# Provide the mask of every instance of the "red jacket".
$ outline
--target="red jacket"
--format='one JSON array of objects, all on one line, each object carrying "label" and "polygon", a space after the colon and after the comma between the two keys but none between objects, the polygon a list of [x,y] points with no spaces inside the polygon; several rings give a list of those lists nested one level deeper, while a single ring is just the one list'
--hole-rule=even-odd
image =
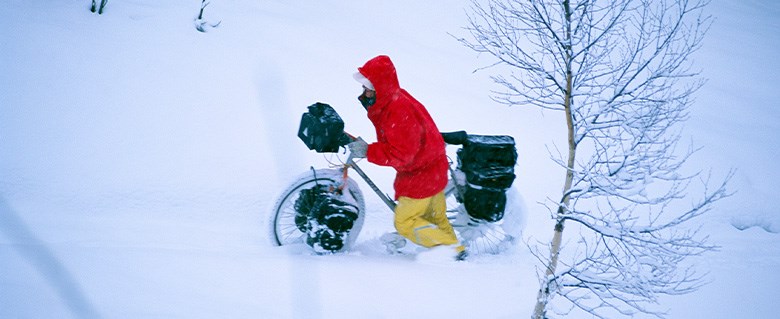
[{"label": "red jacket", "polygon": [[449,164],[445,150],[445,144],[436,125],[423,105],[400,87],[394,66],[388,56],[376,56],[357,70],[372,83],[376,92],[376,103],[368,108],[368,117],[376,128],[377,142],[368,145],[367,158],[369,162],[384,166],[392,166],[397,172],[394,185],[396,199],[401,196],[420,199],[435,195],[443,190],[447,184]]}]

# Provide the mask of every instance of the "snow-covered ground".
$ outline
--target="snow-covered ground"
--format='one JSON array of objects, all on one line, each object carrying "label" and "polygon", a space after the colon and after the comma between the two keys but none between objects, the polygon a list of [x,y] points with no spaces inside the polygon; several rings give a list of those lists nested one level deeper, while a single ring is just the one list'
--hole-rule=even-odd
[{"label": "snow-covered ground", "polygon": [[[204,17],[221,25],[207,33],[196,32],[193,23],[200,1],[190,3],[143,0],[111,1],[102,17],[88,12],[89,1],[8,1],[0,6],[0,168],[0,318],[410,318],[513,318],[530,316],[537,287],[535,261],[522,245],[500,256],[482,256],[448,266],[417,263],[407,256],[390,256],[376,252],[376,238],[392,229],[390,211],[365,187],[369,216],[353,253],[318,257],[299,247],[279,248],[269,244],[265,223],[276,196],[296,176],[311,167],[327,167],[329,158],[308,151],[294,134],[304,107],[320,100],[334,106],[346,122],[347,130],[373,140],[373,129],[355,98],[361,90],[351,76],[355,68],[378,53],[393,57],[402,85],[427,106],[443,131],[465,129],[473,133],[513,135],[519,151],[516,186],[526,203],[526,238],[550,240],[552,225],[539,201],[560,191],[563,174],[548,158],[545,146],[564,139],[559,115],[530,108],[506,108],[489,100],[489,71],[471,72],[491,62],[459,45],[449,34],[463,35],[466,1],[321,1],[306,4],[289,1],[213,0]],[[694,145],[704,147],[689,163],[692,169],[712,169],[716,177],[737,168],[731,187],[737,194],[718,205],[702,222],[713,243],[722,248],[696,260],[711,282],[694,294],[661,299],[671,318],[777,318],[776,292],[780,282],[780,216],[774,207],[780,173],[773,160],[780,154],[780,109],[772,87],[780,81],[775,50],[780,44],[780,3],[766,0],[730,1],[714,0],[708,10],[718,18],[696,60],[710,82],[700,91],[685,130]],[[362,165],[381,187],[390,193],[393,173],[390,169]]]}]

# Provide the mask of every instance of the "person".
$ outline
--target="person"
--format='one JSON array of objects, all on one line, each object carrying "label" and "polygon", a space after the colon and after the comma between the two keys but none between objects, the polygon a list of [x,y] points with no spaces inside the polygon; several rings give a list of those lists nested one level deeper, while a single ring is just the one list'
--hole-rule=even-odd
[{"label": "person", "polygon": [[354,78],[363,85],[363,92],[358,99],[366,110],[369,119],[375,127],[377,142],[368,144],[360,138],[348,145],[353,158],[366,158],[370,163],[393,167],[396,171],[394,185],[396,204],[394,225],[398,233],[407,239],[421,246],[443,251],[457,260],[463,260],[467,254],[465,248],[459,241],[446,215],[446,205],[444,191],[448,181],[449,162],[447,158],[443,139],[435,123],[424,106],[406,91],[400,87],[395,67],[388,56],[380,55],[368,61],[354,74]]}]

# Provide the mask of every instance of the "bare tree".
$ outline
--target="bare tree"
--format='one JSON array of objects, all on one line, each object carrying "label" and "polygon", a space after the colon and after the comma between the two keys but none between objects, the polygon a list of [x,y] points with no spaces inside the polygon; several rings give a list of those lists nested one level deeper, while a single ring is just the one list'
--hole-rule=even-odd
[{"label": "bare tree", "polygon": [[[459,39],[469,48],[498,59],[492,66],[510,71],[492,77],[504,90],[494,92],[494,100],[509,105],[529,105],[564,113],[569,142],[566,153],[551,147],[550,155],[565,174],[562,195],[550,197],[546,204],[555,223],[551,244],[531,248],[543,266],[533,318],[547,318],[550,308],[561,315],[579,309],[603,318],[640,312],[663,316],[657,305],[659,296],[682,294],[695,290],[701,283],[701,275],[683,261],[715,248],[689,222],[710,210],[713,204],[730,195],[725,188],[731,173],[713,187],[709,177],[701,173],[683,174],[683,166],[694,150],[677,150],[681,135],[680,124],[686,120],[693,94],[704,84],[698,71],[692,69],[691,55],[699,48],[710,23],[710,17],[702,14],[708,0],[483,0],[474,0],[467,27],[473,39]],[[564,245],[563,236],[565,226],[574,238]],[[693,188],[702,196],[690,196]],[[562,297],[553,305],[554,296]]]}]

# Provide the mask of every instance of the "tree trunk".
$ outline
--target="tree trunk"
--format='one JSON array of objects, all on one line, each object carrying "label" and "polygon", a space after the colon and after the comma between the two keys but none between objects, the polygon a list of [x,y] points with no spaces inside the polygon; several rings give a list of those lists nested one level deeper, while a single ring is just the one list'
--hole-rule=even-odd
[{"label": "tree trunk", "polygon": [[554,228],[554,234],[551,242],[549,263],[547,266],[545,280],[539,290],[533,316],[534,319],[544,319],[546,316],[546,307],[551,294],[550,287],[550,281],[554,275],[556,270],[560,251],[565,220],[559,217],[568,209],[570,198],[570,191],[573,183],[575,159],[576,159],[576,146],[574,123],[571,108],[572,104],[573,80],[573,76],[571,66],[572,53],[571,48],[571,13],[569,1],[565,0],[562,4],[565,10],[566,26],[566,43],[564,47],[566,66],[566,88],[564,94],[564,109],[566,118],[568,135],[568,152],[567,169],[563,194],[557,213],[558,218]]}]

